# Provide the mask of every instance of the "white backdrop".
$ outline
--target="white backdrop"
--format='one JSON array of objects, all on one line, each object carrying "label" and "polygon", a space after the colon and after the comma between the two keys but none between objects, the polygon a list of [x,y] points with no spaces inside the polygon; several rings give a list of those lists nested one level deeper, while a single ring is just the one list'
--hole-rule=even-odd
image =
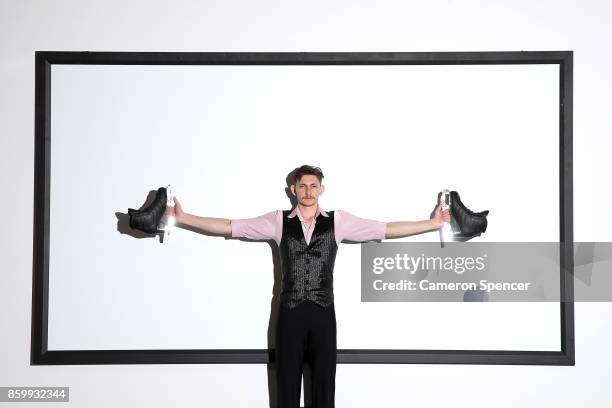
[{"label": "white backdrop", "polygon": [[[148,191],[172,183],[185,211],[199,215],[230,218],[254,217],[275,209],[290,209],[284,182],[289,171],[304,163],[323,167],[326,190],[319,203],[324,209],[344,209],[362,217],[387,221],[427,219],[441,188],[457,189],[467,207],[475,211],[490,210],[488,231],[475,241],[559,241],[559,125],[559,65],[369,66],[152,66],[52,65],[50,266],[49,271],[49,350],[108,349],[264,349],[269,346],[267,333],[274,276],[272,254],[268,244],[232,241],[177,229],[171,240],[161,245],[157,239],[138,239],[118,233],[116,213],[141,206]],[[425,349],[560,350],[560,316],[558,303],[361,303],[360,298],[360,245],[341,245],[334,271],[339,349]],[[438,241],[437,232],[400,239]],[[533,211],[537,202],[550,202],[545,211]]]}]

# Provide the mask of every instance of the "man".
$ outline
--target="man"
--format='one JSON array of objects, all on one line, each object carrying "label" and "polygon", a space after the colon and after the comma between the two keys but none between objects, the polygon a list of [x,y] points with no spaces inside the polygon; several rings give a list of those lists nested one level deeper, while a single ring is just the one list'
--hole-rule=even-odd
[{"label": "man", "polygon": [[421,221],[411,221],[383,222],[359,218],[346,211],[324,211],[317,202],[326,188],[322,184],[323,174],[320,168],[304,165],[292,171],[291,193],[298,200],[294,210],[273,211],[256,218],[242,219],[232,219],[201,217],[185,213],[175,197],[175,208],[168,207],[166,214],[175,216],[177,225],[187,225],[209,233],[232,237],[243,237],[258,240],[274,240],[279,247],[282,276],[279,312],[276,335],[276,359],[279,408],[299,408],[302,370],[304,359],[308,360],[312,373],[312,408],[334,408],[336,361],[336,322],[333,298],[333,269],[338,245],[344,240],[363,242],[376,239],[398,238],[440,228],[444,222],[450,222],[450,213],[437,206],[433,218]]}]

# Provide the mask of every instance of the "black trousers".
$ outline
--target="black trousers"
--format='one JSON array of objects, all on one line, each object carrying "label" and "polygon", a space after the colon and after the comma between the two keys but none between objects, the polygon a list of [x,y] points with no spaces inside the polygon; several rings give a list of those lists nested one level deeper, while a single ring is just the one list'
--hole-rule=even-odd
[{"label": "black trousers", "polygon": [[279,408],[300,408],[301,379],[303,371],[303,361],[308,361],[312,375],[312,408],[334,408],[337,340],[336,331],[336,317],[333,303],[326,308],[306,299],[292,310],[280,304],[276,336],[276,359],[278,400]]}]

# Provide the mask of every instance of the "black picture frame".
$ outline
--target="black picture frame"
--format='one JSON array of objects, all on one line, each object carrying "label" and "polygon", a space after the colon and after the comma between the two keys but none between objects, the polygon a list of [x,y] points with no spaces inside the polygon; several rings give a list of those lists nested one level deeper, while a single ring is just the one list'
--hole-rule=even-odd
[{"label": "black picture frame", "polygon": [[49,283],[49,245],[51,117],[51,64],[162,65],[350,65],[405,64],[409,65],[506,64],[555,64],[559,66],[559,165],[560,263],[561,299],[568,299],[560,302],[561,330],[561,351],[448,350],[338,350],[337,363],[357,363],[464,364],[535,365],[575,365],[573,282],[573,148],[573,51],[469,52],[297,52],[263,53],[183,52],[71,52],[37,51],[35,57],[35,143],[33,238],[33,271],[31,345],[31,365],[99,364],[268,363],[274,362],[274,351],[258,349],[240,350],[109,350],[48,351],[47,346]]}]

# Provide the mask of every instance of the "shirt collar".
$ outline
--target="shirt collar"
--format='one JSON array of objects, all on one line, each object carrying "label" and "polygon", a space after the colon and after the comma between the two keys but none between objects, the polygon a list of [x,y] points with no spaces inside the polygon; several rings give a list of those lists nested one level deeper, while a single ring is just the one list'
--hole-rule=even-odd
[{"label": "shirt collar", "polygon": [[[296,216],[297,215],[300,220],[300,221],[304,221],[300,211],[299,212],[299,207],[300,206],[296,205],[293,210],[288,216],[288,218],[292,218]],[[316,219],[319,215],[320,214],[321,214],[326,217],[330,217],[329,216],[325,210],[319,205],[317,211],[314,218]]]}]

